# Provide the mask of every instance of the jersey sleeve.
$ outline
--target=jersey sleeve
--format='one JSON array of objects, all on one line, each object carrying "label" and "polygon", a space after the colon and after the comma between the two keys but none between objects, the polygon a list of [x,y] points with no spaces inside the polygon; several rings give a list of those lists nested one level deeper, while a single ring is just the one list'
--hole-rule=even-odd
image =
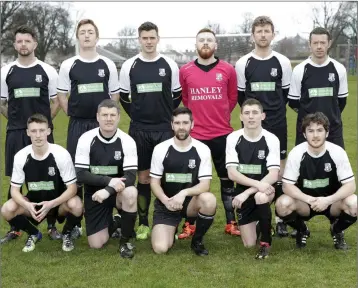
[{"label": "jersey sleeve", "polygon": [[295,146],[291,151],[288,156],[288,158],[285,167],[282,179],[282,183],[283,182],[290,184],[295,184],[297,181],[300,174],[299,172],[300,168],[300,165],[303,153],[300,150],[298,146]]},{"label": "jersey sleeve", "polygon": [[298,100],[301,98],[301,83],[303,75],[303,69],[302,65],[297,65],[293,70],[290,83],[290,87],[289,91],[288,96],[289,99]]},{"label": "jersey sleeve", "polygon": [[188,107],[188,89],[186,81],[186,69],[188,69],[187,66],[183,66],[179,71],[179,78],[180,84],[182,88],[182,94],[181,92],[182,98],[182,100],[185,107]]},{"label": "jersey sleeve", "polygon": [[130,93],[130,75],[129,75],[131,64],[132,64],[131,59],[129,59],[123,64],[119,74],[119,91],[123,93]]},{"label": "jersey sleeve", "polygon": [[239,165],[239,161],[237,152],[235,148],[238,140],[238,138],[235,132],[233,132],[227,137],[226,142],[226,149],[225,154],[226,152],[226,158],[225,162],[226,164],[226,168],[230,167],[231,166],[237,167]]},{"label": "jersey sleeve", "polygon": [[230,63],[229,66],[229,72],[228,91],[228,96],[230,107],[230,112],[236,107],[238,99],[237,87],[238,85],[236,72],[234,68]]},{"label": "jersey sleeve", "polygon": [[75,167],[89,169],[90,165],[90,146],[92,141],[91,137],[88,137],[88,132],[87,132],[81,136],[78,141],[77,148],[76,146],[75,163]]},{"label": "jersey sleeve", "polygon": [[235,68],[237,77],[237,90],[241,91],[245,91],[246,89],[246,83],[245,72],[246,64],[243,57],[236,62]]},{"label": "jersey sleeve", "polygon": [[8,86],[6,82],[6,79],[9,71],[9,67],[7,66],[5,66],[1,68],[1,100],[7,100],[8,98]]},{"label": "jersey sleeve", "polygon": [[286,57],[281,60],[282,61],[281,66],[282,64],[282,89],[289,89],[292,75],[292,70],[291,63],[288,58],[287,59]]},{"label": "jersey sleeve", "polygon": [[211,153],[209,148],[204,144],[199,149],[199,155],[201,160],[198,173],[198,177],[199,181],[201,180],[212,179],[212,170]]},{"label": "jersey sleeve", "polygon": [[21,187],[23,184],[25,180],[25,174],[23,169],[25,164],[26,160],[28,154],[22,152],[24,152],[25,151],[21,150],[19,152],[15,154],[14,158],[12,175],[11,176],[11,185],[17,187]]},{"label": "jersey sleeve", "polygon": [[123,166],[123,171],[130,170],[137,170],[138,168],[138,164],[137,149],[135,141],[128,135],[125,136],[127,137],[123,137],[123,151],[124,155]]},{"label": "jersey sleeve", "polygon": [[268,136],[267,143],[269,151],[267,156],[266,161],[267,168],[268,170],[273,169],[280,169],[280,144],[279,140],[275,135],[271,134],[269,138]]},{"label": "jersey sleeve", "polygon": [[57,154],[57,158],[56,160],[62,180],[66,185],[69,185],[74,183],[77,181],[75,169],[73,164],[72,159],[68,151],[61,147],[62,146],[56,146],[59,147],[60,153]]},{"label": "jersey sleeve", "polygon": [[58,74],[56,70],[52,67],[50,66],[48,70],[49,84],[48,83],[49,98],[52,99],[57,97],[57,90],[58,78]]},{"label": "jersey sleeve", "polygon": [[150,176],[154,178],[162,178],[163,173],[164,169],[163,162],[165,155],[167,151],[162,145],[158,144],[159,145],[155,146],[152,156],[150,171]]},{"label": "jersey sleeve", "polygon": [[72,65],[70,64],[72,63],[69,58],[61,64],[59,74],[57,88],[57,92],[60,93],[65,93],[65,94],[70,91],[71,84],[69,75],[70,69]]},{"label": "jersey sleeve", "polygon": [[334,149],[330,154],[333,160],[336,165],[337,171],[337,176],[339,181],[343,184],[354,180],[355,179],[354,174],[352,170],[351,164],[350,164],[348,156],[345,150],[340,147],[333,146],[337,149]]},{"label": "jersey sleeve", "polygon": [[108,67],[109,71],[109,79],[108,86],[110,95],[111,94],[115,94],[119,92],[119,83],[118,72],[116,66],[114,62],[108,59],[108,61],[106,58],[106,63]]},{"label": "jersey sleeve", "polygon": [[170,61],[168,61],[168,65],[169,64],[172,71],[171,88],[172,92],[178,92],[182,90],[180,83],[179,76],[179,69],[177,63],[170,59]]},{"label": "jersey sleeve", "polygon": [[339,98],[343,98],[348,96],[348,89],[347,74],[346,69],[343,65],[339,65],[340,69],[337,69],[338,74],[339,78],[339,87],[338,96]]}]

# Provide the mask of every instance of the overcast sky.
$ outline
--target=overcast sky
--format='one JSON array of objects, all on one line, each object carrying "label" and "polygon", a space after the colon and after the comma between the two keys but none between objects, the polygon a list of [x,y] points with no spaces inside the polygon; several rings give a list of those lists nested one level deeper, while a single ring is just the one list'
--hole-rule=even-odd
[{"label": "overcast sky", "polygon": [[[142,23],[146,21],[151,21],[158,25],[160,37],[181,36],[195,37],[196,33],[208,23],[208,21],[220,23],[222,27],[229,31],[242,22],[242,15],[246,12],[251,12],[255,17],[261,15],[266,15],[271,17],[278,32],[276,40],[280,39],[286,36],[294,36],[298,33],[305,37],[312,29],[312,7],[320,4],[312,2],[255,2],[251,3],[247,2],[72,2],[72,8],[73,17],[76,18],[76,11],[81,19],[86,18],[92,18],[99,27],[100,38],[109,38],[116,37],[118,31],[125,26],[132,26],[136,28]],[[187,48],[194,48],[194,42],[183,39],[169,41],[172,45],[180,50]],[[168,40],[162,38],[162,45],[167,44]],[[99,44],[105,43],[102,39]],[[187,43],[180,45],[179,43]]]}]

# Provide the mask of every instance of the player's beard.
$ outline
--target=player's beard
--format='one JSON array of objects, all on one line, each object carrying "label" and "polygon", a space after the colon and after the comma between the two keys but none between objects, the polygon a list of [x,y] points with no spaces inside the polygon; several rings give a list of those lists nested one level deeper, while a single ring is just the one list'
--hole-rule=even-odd
[{"label": "player's beard", "polygon": [[197,49],[197,51],[199,55],[202,59],[207,59],[211,58],[215,51],[215,49],[210,49],[208,46],[207,49],[204,49],[204,47],[200,49]]},{"label": "player's beard", "polygon": [[255,45],[259,47],[260,48],[266,48],[270,46],[271,42],[266,39],[266,43],[264,44],[261,43],[260,40],[256,42],[255,41]]},{"label": "player's beard", "polygon": [[[175,137],[179,140],[183,141],[187,139],[189,137],[190,133],[190,131],[187,131],[179,130],[175,132]],[[184,132],[184,134],[180,134],[183,132]]]},{"label": "player's beard", "polygon": [[320,148],[325,144],[325,140],[323,140],[318,143],[317,144],[313,143],[313,139],[312,141],[307,141],[309,146],[315,149],[319,149]]},{"label": "player's beard", "polygon": [[31,55],[33,51],[29,50],[20,50],[19,49],[18,54],[24,57]]}]

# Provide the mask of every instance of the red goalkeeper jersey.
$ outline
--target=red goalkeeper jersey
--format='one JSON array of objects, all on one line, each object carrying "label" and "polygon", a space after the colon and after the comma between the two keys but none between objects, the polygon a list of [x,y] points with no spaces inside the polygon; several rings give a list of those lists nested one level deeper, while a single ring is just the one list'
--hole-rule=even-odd
[{"label": "red goalkeeper jersey", "polygon": [[230,116],[231,112],[235,107],[237,103],[237,79],[234,67],[225,61],[219,60],[212,64],[207,66],[201,65],[195,60],[181,67],[180,72],[180,83],[182,87],[182,98],[184,106],[192,110],[194,121],[194,127],[190,136],[200,140],[208,140],[231,133],[233,130],[230,123]]}]

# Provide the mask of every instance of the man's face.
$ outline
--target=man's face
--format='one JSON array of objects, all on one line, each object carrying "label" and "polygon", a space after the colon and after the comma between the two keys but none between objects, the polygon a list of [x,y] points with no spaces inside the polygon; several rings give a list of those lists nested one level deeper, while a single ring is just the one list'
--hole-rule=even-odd
[{"label": "man's face", "polygon": [[32,143],[35,147],[39,147],[39,148],[43,146],[47,143],[47,136],[51,134],[51,130],[46,123],[39,123],[33,122],[28,125],[27,132],[27,134],[30,138]]},{"label": "man's face", "polygon": [[88,23],[88,24],[81,25],[78,31],[78,38],[79,44],[81,48],[92,48],[96,46],[98,39],[98,35],[96,34],[95,27],[91,24]]},{"label": "man's face", "polygon": [[328,53],[328,50],[331,44],[331,41],[328,40],[328,36],[324,34],[322,35],[318,35],[312,34],[311,36],[311,40],[309,44],[310,45],[310,49],[312,53],[316,58],[321,59],[326,57]]},{"label": "man's face", "polygon": [[217,48],[217,43],[215,37],[212,33],[208,32],[204,32],[199,34],[198,34],[196,38],[196,48],[199,56],[203,59],[208,59],[213,55]]},{"label": "man's face", "polygon": [[17,33],[15,37],[14,47],[18,54],[22,56],[28,56],[32,54],[36,48],[37,47],[37,43],[30,34],[26,33],[25,34],[19,33]]},{"label": "man's face", "polygon": [[120,120],[120,116],[116,108],[114,106],[113,108],[101,107],[97,114],[97,121],[99,122],[99,126],[102,132],[103,131],[109,133],[116,131],[117,128]]},{"label": "man's face", "polygon": [[172,122],[172,128],[174,132],[175,136],[178,140],[185,140],[188,138],[193,127],[193,123],[190,119],[190,116],[187,114],[180,114],[176,116],[175,116]]},{"label": "man's face", "polygon": [[139,41],[142,51],[149,54],[157,51],[157,46],[159,41],[159,37],[155,29],[148,31],[142,31],[139,36]]},{"label": "man's face", "polygon": [[258,105],[245,105],[240,115],[240,119],[243,123],[245,128],[250,129],[255,129],[259,127],[261,127],[261,123],[265,118],[265,113],[263,113]]},{"label": "man's face", "polygon": [[304,135],[307,141],[309,146],[316,149],[321,147],[325,142],[328,135],[322,124],[319,124],[311,122],[309,126],[307,127],[306,128]]},{"label": "man's face", "polygon": [[269,47],[275,35],[274,34],[272,30],[272,28],[270,24],[265,24],[267,25],[260,26],[256,26],[252,35],[254,41],[256,46],[263,48]]}]

